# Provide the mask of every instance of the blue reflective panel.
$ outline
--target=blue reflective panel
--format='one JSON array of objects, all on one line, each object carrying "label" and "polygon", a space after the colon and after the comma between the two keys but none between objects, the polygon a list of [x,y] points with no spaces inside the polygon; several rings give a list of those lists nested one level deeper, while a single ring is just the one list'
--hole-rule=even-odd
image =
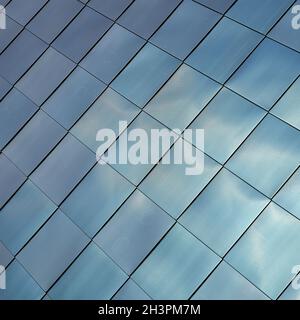
[{"label": "blue reflective panel", "polygon": [[122,285],[126,281],[127,277],[125,273],[110,259],[94,244],[92,242],[71,266],[63,276],[50,291],[49,294],[50,298],[64,300],[74,300],[78,299],[81,300],[90,299],[95,300],[110,299],[114,294]]},{"label": "blue reflective panel", "polygon": [[300,164],[300,132],[272,116],[268,116],[263,121],[238,150],[226,166],[245,180],[271,198],[275,193]]},{"label": "blue reflective panel", "polygon": [[262,33],[267,33],[271,28],[280,18],[294,1],[295,0],[250,0],[238,0],[234,5],[228,12],[226,15],[243,24]]},{"label": "blue reflective panel", "polygon": [[96,137],[98,130],[108,128],[113,130],[117,134],[119,130],[119,121],[128,121],[129,124],[133,120],[140,110],[139,108],[113,90],[108,88],[96,101],[85,114],[76,124],[71,131],[74,136],[75,136],[96,153],[98,147],[102,144],[98,140],[97,142]]},{"label": "blue reflective panel", "polygon": [[[278,23],[270,32],[268,35],[269,37],[282,43],[300,52],[299,30],[294,30],[296,29],[292,28],[291,23],[295,16],[295,13],[292,12],[292,7]],[[294,8],[294,5],[300,5],[300,1],[298,0],[293,6]]]},{"label": "blue reflective panel", "polygon": [[12,87],[13,86],[4,79],[0,76],[0,102],[1,100],[8,92]]},{"label": "blue reflective panel", "polygon": [[236,0],[199,0],[194,0],[197,2],[204,5],[209,7],[223,14],[224,13],[229,9],[229,8]]},{"label": "blue reflective panel", "polygon": [[152,43],[163,49],[182,60],[186,58],[186,57],[192,50],[205,36],[216,23],[220,19],[220,15],[190,0],[187,0],[182,3],[153,36],[150,40]]},{"label": "blue reflective panel", "polygon": [[[300,299],[291,286],[293,263],[300,265],[300,205],[300,112],[300,50],[297,30],[293,30],[292,21],[299,22],[291,9],[299,0],[163,0],[0,0],[0,5],[6,4],[7,28],[0,31],[0,264],[10,269],[16,260],[20,267],[4,298],[50,298],[48,291],[57,285],[57,299],[138,299],[167,298],[242,299],[265,298]],[[201,258],[197,248],[199,244],[225,261],[219,266]],[[65,277],[81,258],[89,244],[97,254],[87,255],[65,281]],[[171,239],[165,253],[160,248],[176,228],[182,230]],[[111,157],[115,151],[117,163],[130,159],[128,164],[114,164]],[[180,146],[182,140],[178,128],[187,142],[183,153]],[[204,130],[204,148],[201,139],[195,129]],[[140,272],[138,283],[127,277]],[[106,165],[96,164],[96,154],[101,157]],[[127,131],[118,123],[125,120],[129,126]],[[76,242],[82,236],[85,240],[76,248]],[[64,221],[53,222],[59,214]],[[24,256],[25,266],[17,259]],[[183,154],[183,165],[177,164]],[[74,231],[75,237],[70,236],[69,228]],[[155,133],[150,129],[166,129]],[[24,288],[16,282],[24,280]],[[170,164],[161,163],[170,157]],[[195,244],[182,246],[182,242]]]},{"label": "blue reflective panel", "polygon": [[267,300],[268,298],[259,290],[246,279],[231,267],[225,262],[222,262],[195,294],[192,298],[192,300]]},{"label": "blue reflective panel", "polygon": [[43,105],[42,108],[44,110],[68,130],[89,107],[103,91],[105,89],[105,85],[80,67],[77,67],[63,83]]},{"label": "blue reflective panel", "polygon": [[[116,161],[116,164],[111,164],[114,168],[128,179],[135,185],[139,184],[146,175],[154,166],[153,162],[157,162],[157,160],[152,162],[151,155],[152,155],[151,148],[151,129],[167,130],[168,134],[171,130],[165,129],[163,125],[145,113],[143,111],[130,125],[125,132],[121,134],[119,139],[110,147],[110,151],[112,154],[116,154],[116,159],[127,159],[133,154],[140,162],[132,164],[128,159],[126,164],[120,164],[121,161]],[[134,132],[135,129],[143,129],[147,134],[147,143],[141,143],[141,139],[138,137],[131,140],[127,142],[127,148],[123,148],[122,144],[128,139],[130,132]],[[169,149],[170,145],[163,145],[158,152],[160,159],[165,152]],[[175,139],[179,138],[175,133]],[[143,159],[139,158],[142,153]],[[143,164],[143,160],[146,159]]]},{"label": "blue reflective panel", "polygon": [[0,300],[39,300],[43,297],[44,293],[43,291],[33,279],[17,261],[14,261],[8,268],[6,271],[6,280],[7,284],[9,284],[5,290],[0,290]]},{"label": "blue reflective panel", "polygon": [[283,293],[280,297],[279,300],[300,300],[300,290],[295,290],[292,285],[289,285],[289,286]]},{"label": "blue reflective panel", "polygon": [[271,113],[282,119],[300,130],[300,107],[299,109],[300,101],[300,94],[299,96],[300,88],[300,77],[289,89],[273,108],[272,107]]},{"label": "blue reflective panel", "polygon": [[292,267],[299,264],[300,254],[300,221],[276,205],[271,203],[267,208],[228,254],[225,259],[235,268],[260,289],[273,299],[276,299],[293,278]]},{"label": "blue reflective panel", "polygon": [[108,29],[112,25],[112,21],[102,15],[99,14],[90,8],[86,7],[80,13],[55,41],[52,46],[60,52],[64,54],[72,60],[78,63],[83,57],[92,47]]},{"label": "blue reflective panel", "polygon": [[72,193],[64,202],[61,206],[62,211],[65,213],[92,238],[97,232],[126,199],[134,189],[132,185],[120,175],[107,165],[103,165],[97,164]]},{"label": "blue reflective panel", "polygon": [[225,169],[223,169],[192,204],[183,215],[179,221],[189,230],[201,240],[221,256],[224,256],[227,252],[254,220],[264,208],[268,204],[269,200],[261,194]]},{"label": "blue reflective panel", "polygon": [[0,240],[0,265],[7,267],[7,266],[13,259],[14,258],[12,254],[4,245]]},{"label": "blue reflective panel", "polygon": [[16,87],[34,102],[40,106],[56,88],[68,75],[76,65],[70,60],[50,47],[41,57],[17,83]]},{"label": "blue reflective panel", "polygon": [[171,78],[167,83],[148,104],[145,108],[145,111],[149,113],[154,117],[172,129],[178,128],[182,130],[186,128],[189,123],[194,119],[216,93],[219,89],[220,85],[194,70],[186,65],[182,65]]},{"label": "blue reflective panel", "polygon": [[275,197],[274,200],[276,202],[290,212],[295,215],[300,219],[300,203],[299,199],[300,193],[300,170],[299,168],[296,172],[279,192]]},{"label": "blue reflective panel", "polygon": [[86,235],[62,213],[58,210],[35,236],[18,255],[17,258],[30,273],[38,283],[44,290],[48,290],[62,273],[70,264],[88,243],[88,239]]},{"label": "blue reflective panel", "polygon": [[57,208],[42,192],[29,181],[27,181],[1,211],[0,218],[0,239],[9,250],[15,255]]},{"label": "blue reflective panel", "polygon": [[25,175],[8,159],[2,154],[0,154],[0,182],[1,180],[0,189],[0,209],[4,204],[14,193],[21,185],[26,179]]},{"label": "blue reflective panel", "polygon": [[35,17],[28,25],[26,28],[48,43],[52,42],[57,36],[68,24],[78,13],[83,6],[83,4],[78,1],[74,0],[63,0],[65,1],[57,0],[50,0],[46,5]]},{"label": "blue reflective panel", "polygon": [[83,60],[80,65],[98,78],[106,83],[110,83],[115,77],[138,51],[146,41],[120,26],[115,24],[104,36],[94,48],[89,53]]},{"label": "blue reflective panel", "polygon": [[[216,174],[220,167],[217,163],[210,158],[204,155],[204,170],[201,174],[195,175],[186,175],[186,169],[190,166],[187,164],[175,164],[171,162],[171,164],[158,164],[142,183],[139,188],[156,203],[176,219],[201,191],[213,177]],[[170,156],[171,160],[174,153],[174,146],[164,157]],[[179,139],[175,144],[182,143]]]},{"label": "blue reflective panel", "polygon": [[47,2],[47,0],[13,0],[7,5],[6,9],[6,13],[16,21],[24,26],[29,22],[32,18]]},{"label": "blue reflective panel", "polygon": [[233,76],[229,80],[227,86],[255,103],[268,110],[269,110],[280,97],[288,87],[296,78],[300,72],[300,55],[293,51],[269,39],[265,39]]},{"label": "blue reflective panel", "polygon": [[0,56],[0,74],[6,79],[12,83],[14,83],[22,76],[47,48],[47,44],[42,41],[31,33],[26,30],[24,30],[10,45]]},{"label": "blue reflective panel", "polygon": [[96,161],[95,157],[91,151],[89,150],[76,139],[69,134],[68,134],[36,170],[31,174],[30,179],[40,188],[45,192],[48,197],[56,203],[59,204],[68,194],[82,178],[93,165]]},{"label": "blue reflective panel", "polygon": [[132,277],[153,299],[188,299],[201,283],[221,260],[211,251],[192,235],[179,225],[177,223],[163,240],[137,270]]},{"label": "blue reflective panel", "polygon": [[179,65],[179,61],[166,53],[150,44],[147,44],[132,61],[112,83],[112,88],[114,89],[139,106],[144,106],[147,102],[156,92],[171,75]]},{"label": "blue reflective panel", "polygon": [[88,4],[89,6],[108,17],[114,20],[118,18],[123,11],[134,1],[132,0],[100,0],[102,1],[96,0],[90,0]]},{"label": "blue reflective panel", "polygon": [[[204,147],[206,153],[223,164],[234,152],[264,116],[265,112],[250,102],[235,94],[231,91],[227,89],[223,89],[200,114],[189,127],[195,129],[200,128],[205,130],[205,143]],[[193,144],[196,145],[195,137],[193,135]]]},{"label": "blue reflective panel", "polygon": [[113,300],[151,300],[151,299],[135,282],[130,279],[129,279],[117,293],[113,298]]},{"label": "blue reflective panel", "polygon": [[[6,48],[9,44],[22,30],[22,26],[17,23],[8,16],[6,16],[6,29],[1,29],[0,44],[0,52]],[[1,5],[1,1],[0,3]],[[0,96],[1,98],[1,94]]]},{"label": "blue reflective panel", "polygon": [[42,111],[39,111],[10,143],[3,151],[26,175],[29,175],[35,168],[63,137],[66,131],[55,121]]},{"label": "blue reflective panel", "polygon": [[161,24],[165,20],[181,1],[182,0],[135,0],[132,4],[123,14],[118,21],[123,26],[146,39],[150,37]]},{"label": "blue reflective panel", "polygon": [[93,240],[129,275],[140,263],[163,236],[175,221],[139,191],[136,191],[125,203],[99,233]]},{"label": "blue reflective panel", "polygon": [[5,6],[8,4],[10,0],[0,0],[0,5]]},{"label": "blue reflective panel", "polygon": [[30,118],[37,110],[37,106],[31,101],[17,90],[13,89],[0,103],[0,149],[2,149],[13,137]]},{"label": "blue reflective panel", "polygon": [[233,21],[226,18],[223,18],[220,22],[200,45],[196,49],[187,60],[187,63],[198,70],[206,74],[219,82],[224,83],[243,61],[261,40],[263,36]]}]

